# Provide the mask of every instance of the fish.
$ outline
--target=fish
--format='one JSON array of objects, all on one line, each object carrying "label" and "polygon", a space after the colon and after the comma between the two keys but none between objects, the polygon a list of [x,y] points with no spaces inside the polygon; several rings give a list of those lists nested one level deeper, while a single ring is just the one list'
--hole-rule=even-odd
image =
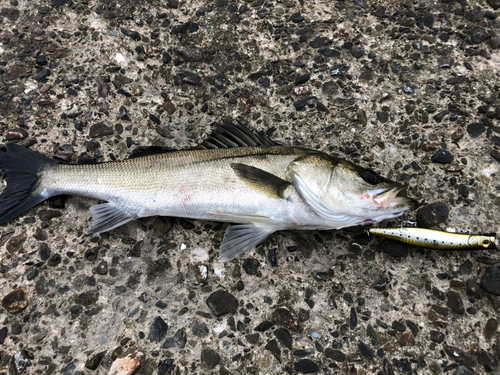
[{"label": "fish", "polygon": [[386,238],[401,241],[410,244],[429,248],[445,250],[457,250],[461,249],[488,248],[495,246],[495,236],[461,234],[421,228],[377,228],[373,227],[368,229],[369,233]]},{"label": "fish", "polygon": [[250,129],[238,121],[233,124],[223,120],[202,142],[192,149],[175,150],[164,147],[140,147],[126,160],[83,165],[64,164],[16,144],[7,144],[0,150],[0,170],[7,184],[0,196],[0,224],[9,222],[50,197],[65,194],[92,198],[106,202],[90,207],[93,223],[87,234],[106,232],[138,218],[156,216],[183,217],[193,219],[228,222],[234,224],[226,229],[220,249],[219,262],[226,262],[253,248],[275,232],[283,230],[327,230],[374,223],[398,217],[416,208],[416,201],[406,196],[406,187],[383,177],[374,171],[316,150],[280,145],[265,135]]}]

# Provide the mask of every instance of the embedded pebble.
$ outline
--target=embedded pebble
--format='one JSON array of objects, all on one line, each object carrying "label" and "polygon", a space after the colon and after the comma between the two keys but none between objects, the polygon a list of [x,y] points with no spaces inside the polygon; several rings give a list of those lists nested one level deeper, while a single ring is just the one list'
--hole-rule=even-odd
[{"label": "embedded pebble", "polygon": [[495,295],[500,296],[500,269],[494,266],[492,266],[487,268],[483,275],[481,279],[481,286],[489,293]]},{"label": "embedded pebble", "polygon": [[448,218],[449,214],[449,208],[445,203],[441,202],[437,202],[435,203],[429,204],[421,208],[417,212],[417,218],[418,226],[425,228],[429,228],[434,227],[441,223],[445,222]]},{"label": "embedded pebble", "polygon": [[451,153],[450,152],[446,150],[440,149],[431,157],[431,161],[435,163],[442,164],[448,164],[452,162],[453,161],[453,157]]},{"label": "embedded pebble", "polygon": [[161,341],[165,338],[167,333],[168,327],[167,323],[159,316],[157,316],[153,322],[150,327],[149,334],[149,340],[153,342],[157,342]]},{"label": "embedded pebble", "polygon": [[220,357],[218,353],[214,350],[212,349],[206,348],[202,350],[201,355],[201,362],[203,367],[209,370],[213,369],[218,365],[220,361]]},{"label": "embedded pebble", "polygon": [[304,373],[316,373],[320,371],[319,366],[311,360],[307,359],[302,359],[294,364],[294,369],[299,372]]},{"label": "embedded pebble", "polygon": [[2,305],[9,313],[14,314],[20,313],[22,311],[26,308],[28,304],[27,289],[24,287],[19,287],[2,298]]},{"label": "embedded pebble", "polygon": [[218,317],[227,314],[231,313],[235,313],[238,307],[238,302],[236,298],[231,294],[223,290],[218,290],[210,295],[207,299],[206,302],[209,307],[212,311],[214,315]]}]

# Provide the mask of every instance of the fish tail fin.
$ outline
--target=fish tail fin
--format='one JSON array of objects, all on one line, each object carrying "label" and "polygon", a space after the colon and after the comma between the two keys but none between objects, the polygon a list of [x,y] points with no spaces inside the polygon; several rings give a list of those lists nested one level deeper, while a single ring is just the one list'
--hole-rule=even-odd
[{"label": "fish tail fin", "polygon": [[23,213],[49,197],[48,195],[43,195],[36,191],[39,184],[40,173],[48,164],[58,164],[55,160],[47,158],[21,146],[14,144],[7,144],[0,151],[0,170],[7,185],[0,196],[0,224],[3,224],[17,217]]}]

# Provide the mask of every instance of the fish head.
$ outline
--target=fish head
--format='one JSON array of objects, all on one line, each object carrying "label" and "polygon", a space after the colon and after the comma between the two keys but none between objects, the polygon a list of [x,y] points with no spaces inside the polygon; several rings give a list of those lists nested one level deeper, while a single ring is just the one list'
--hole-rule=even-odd
[{"label": "fish head", "polygon": [[413,199],[406,197],[406,187],[400,184],[385,178],[370,169],[364,168],[344,160],[334,158],[321,153],[298,159],[291,163],[288,170],[289,179],[293,182],[299,194],[308,205],[328,222],[332,223],[332,228],[338,228],[356,225],[376,223],[385,220],[397,217],[416,208],[418,204]]}]

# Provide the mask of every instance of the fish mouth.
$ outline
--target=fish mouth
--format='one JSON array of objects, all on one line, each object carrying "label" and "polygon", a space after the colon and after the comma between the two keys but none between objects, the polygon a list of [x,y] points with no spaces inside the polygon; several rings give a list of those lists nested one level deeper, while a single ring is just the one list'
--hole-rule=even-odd
[{"label": "fish mouth", "polygon": [[403,186],[399,186],[392,188],[384,188],[371,190],[369,193],[372,198],[374,203],[379,207],[385,209],[399,209],[404,208],[404,211],[409,210],[413,210],[417,208],[417,202],[414,200],[406,196],[407,189]]}]

